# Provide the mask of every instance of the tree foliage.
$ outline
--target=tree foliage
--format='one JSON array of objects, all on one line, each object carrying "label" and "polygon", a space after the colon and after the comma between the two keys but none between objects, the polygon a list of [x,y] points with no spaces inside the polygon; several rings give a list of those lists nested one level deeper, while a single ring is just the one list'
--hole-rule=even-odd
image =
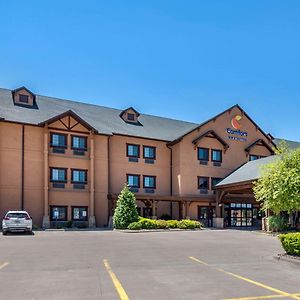
[{"label": "tree foliage", "polygon": [[138,221],[138,215],[135,196],[130,190],[128,186],[129,185],[125,185],[120,194],[118,198],[113,218],[113,222],[114,228],[121,229],[126,229],[130,223]]},{"label": "tree foliage", "polygon": [[283,143],[276,152],[277,158],[272,162],[262,167],[262,176],[254,185],[254,192],[256,200],[262,202],[262,210],[270,210],[277,214],[284,211],[290,213],[300,210],[300,148],[292,151],[287,148],[285,143]]}]

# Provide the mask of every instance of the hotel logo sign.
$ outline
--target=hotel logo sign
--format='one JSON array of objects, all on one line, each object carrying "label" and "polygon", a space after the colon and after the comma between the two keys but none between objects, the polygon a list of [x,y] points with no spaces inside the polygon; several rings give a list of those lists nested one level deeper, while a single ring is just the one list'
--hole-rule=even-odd
[{"label": "hotel logo sign", "polygon": [[235,115],[231,120],[231,124],[232,128],[227,128],[226,131],[228,135],[228,139],[233,140],[244,142],[248,141],[247,140],[248,133],[245,131],[241,131],[242,126],[240,122],[242,120],[242,116],[238,115]]}]

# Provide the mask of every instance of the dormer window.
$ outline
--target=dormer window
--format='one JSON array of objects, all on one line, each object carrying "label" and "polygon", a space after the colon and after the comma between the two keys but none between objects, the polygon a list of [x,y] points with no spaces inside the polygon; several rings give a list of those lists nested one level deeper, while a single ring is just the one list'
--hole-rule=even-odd
[{"label": "dormer window", "polygon": [[132,113],[127,113],[127,117],[128,121],[134,121],[135,119],[135,115]]},{"label": "dormer window", "polygon": [[130,107],[128,109],[124,110],[120,113],[120,116],[125,122],[137,125],[141,125],[141,124],[138,119],[140,115],[134,108]]},{"label": "dormer window", "polygon": [[20,94],[19,95],[19,102],[28,104],[29,100],[29,96],[28,95]]},{"label": "dormer window", "polygon": [[37,106],[35,94],[34,94],[29,90],[25,87],[20,87],[20,88],[13,90],[12,93],[14,104],[15,105],[25,107],[25,108],[38,109],[38,106]]}]

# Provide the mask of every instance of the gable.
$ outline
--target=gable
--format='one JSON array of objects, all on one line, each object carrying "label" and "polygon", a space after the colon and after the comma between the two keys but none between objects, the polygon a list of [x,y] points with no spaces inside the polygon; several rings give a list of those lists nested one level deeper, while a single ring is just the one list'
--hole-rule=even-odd
[{"label": "gable", "polygon": [[[235,106],[205,123],[200,126],[183,137],[177,142],[182,144],[183,151],[187,151],[192,146],[196,151],[195,142],[197,147],[224,149],[225,152],[228,148],[232,156],[235,153],[239,153],[239,156],[247,157],[252,152],[249,152],[249,145],[254,145],[260,148],[265,148],[262,153],[260,150],[258,154],[264,155],[264,156],[273,154],[272,150],[275,146],[270,138],[259,128],[239,106]],[[260,141],[258,145],[254,144],[259,140]],[[224,146],[223,142],[225,142],[225,148]]]},{"label": "gable", "polygon": [[12,94],[14,105],[21,106],[28,108],[33,108],[37,109],[38,108],[36,104],[35,98],[35,94],[34,94],[29,90],[25,87],[21,87],[12,91]]},{"label": "gable", "polygon": [[84,133],[88,133],[92,131],[92,132],[97,133],[97,130],[96,130],[90,125],[82,119],[76,114],[72,111],[68,111],[64,113],[56,116],[43,122],[39,123],[40,126],[44,126],[47,125],[49,129],[54,129],[71,131]]},{"label": "gable", "polygon": [[194,129],[186,133],[186,134],[171,142],[168,144],[171,146],[179,142],[183,139],[189,139],[192,143],[200,136],[210,131],[214,131],[215,134],[226,142],[229,146],[233,144],[244,144],[244,148],[253,143],[259,139],[261,139],[268,144],[271,148],[276,147],[272,140],[270,136],[265,133],[241,108],[239,105],[235,105],[227,110],[205,122],[201,124]]}]

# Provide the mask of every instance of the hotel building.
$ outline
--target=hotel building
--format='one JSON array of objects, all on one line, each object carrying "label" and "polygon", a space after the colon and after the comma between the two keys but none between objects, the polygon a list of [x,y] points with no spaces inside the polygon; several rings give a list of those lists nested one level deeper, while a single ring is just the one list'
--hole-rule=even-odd
[{"label": "hotel building", "polygon": [[253,226],[259,224],[259,206],[256,202],[249,186],[244,186],[242,191],[229,184],[223,188],[214,188],[218,183],[246,162],[274,154],[275,143],[272,135],[265,133],[248,115],[240,106],[236,105],[200,124],[187,122],[143,114],[131,107],[121,110],[44,96],[36,95],[25,87],[14,90],[0,89],[0,216],[8,210],[28,210],[36,225],[48,228],[55,222],[71,221],[91,227],[109,225],[117,197],[126,182],[135,194],[140,216],[159,218],[166,215],[178,219],[184,218],[199,219],[208,226],[222,227],[227,226]]}]

